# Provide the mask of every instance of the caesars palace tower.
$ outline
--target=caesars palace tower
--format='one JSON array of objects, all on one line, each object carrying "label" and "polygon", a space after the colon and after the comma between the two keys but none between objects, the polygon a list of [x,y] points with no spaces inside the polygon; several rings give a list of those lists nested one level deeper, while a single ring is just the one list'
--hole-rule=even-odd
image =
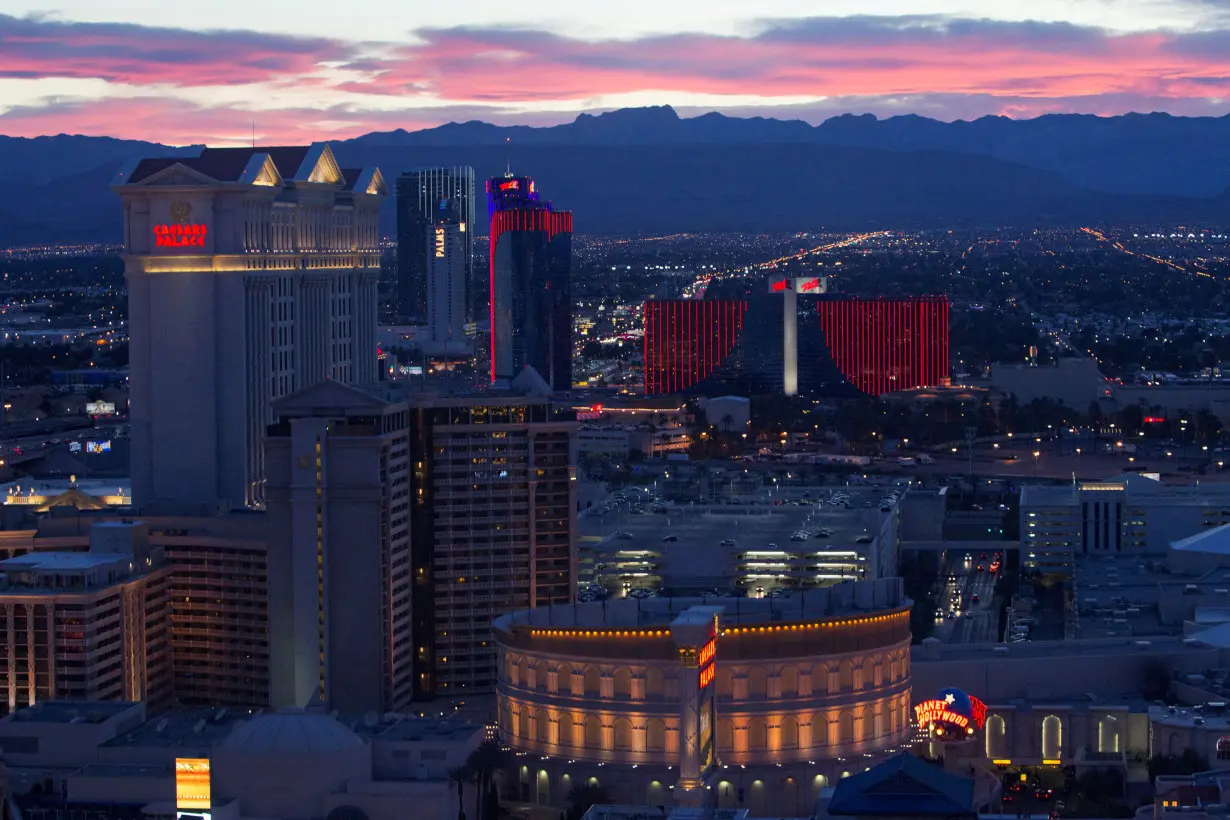
[{"label": "caesars palace tower", "polygon": [[206,148],[196,157],[146,158],[128,163],[111,186],[123,199],[124,253],[129,300],[131,465],[134,501],[138,504],[262,506],[264,502],[263,440],[274,400],[325,379],[351,384],[377,381],[378,209],[388,191],[378,169],[340,169],[328,144],[294,147]]}]

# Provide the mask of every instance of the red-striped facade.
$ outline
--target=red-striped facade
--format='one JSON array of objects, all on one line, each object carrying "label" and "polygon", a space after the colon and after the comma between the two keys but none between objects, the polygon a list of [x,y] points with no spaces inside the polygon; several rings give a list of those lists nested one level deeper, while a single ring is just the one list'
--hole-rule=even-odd
[{"label": "red-striped facade", "polygon": [[732,300],[649,300],[644,305],[644,337],[643,346],[646,395],[668,394],[687,389],[710,375],[731,353],[742,330],[748,302]]},{"label": "red-striped facade", "polygon": [[817,304],[821,329],[833,360],[848,382],[865,394],[876,396],[899,390],[947,385],[949,381],[949,302],[944,296],[898,298],[870,298],[848,297],[821,301]]}]

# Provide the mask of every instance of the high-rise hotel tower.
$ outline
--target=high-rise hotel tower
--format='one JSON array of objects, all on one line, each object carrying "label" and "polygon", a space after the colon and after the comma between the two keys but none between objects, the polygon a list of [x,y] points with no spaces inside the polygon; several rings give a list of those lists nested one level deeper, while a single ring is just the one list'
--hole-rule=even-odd
[{"label": "high-rise hotel tower", "polygon": [[274,400],[327,378],[344,383],[366,383],[377,379],[378,208],[388,189],[378,169],[343,170],[326,143],[308,146],[205,149],[197,157],[149,158],[131,161],[112,182],[123,202],[126,275],[129,299],[132,480],[135,502],[263,506],[265,473],[262,444]]},{"label": "high-rise hotel tower", "polygon": [[553,390],[569,390],[572,385],[572,344],[571,255],[572,212],[553,210],[551,202],[541,200],[532,178],[508,176],[489,179],[487,188],[490,217],[490,269],[491,381],[511,381],[528,367],[533,367]]},{"label": "high-rise hotel tower", "polygon": [[[486,313],[487,283],[475,279],[472,238],[475,221],[475,180],[473,168],[466,166],[415,169],[399,176],[396,182],[397,228],[398,236],[397,279],[398,309],[402,317],[433,326],[433,333],[439,330],[435,320],[439,313],[432,313],[434,288],[437,304],[461,301],[463,316],[457,324],[473,322],[476,316]],[[450,273],[446,297],[441,300],[434,229],[438,226],[454,226],[445,230],[459,234],[460,250],[456,259],[462,266],[459,271]]]}]

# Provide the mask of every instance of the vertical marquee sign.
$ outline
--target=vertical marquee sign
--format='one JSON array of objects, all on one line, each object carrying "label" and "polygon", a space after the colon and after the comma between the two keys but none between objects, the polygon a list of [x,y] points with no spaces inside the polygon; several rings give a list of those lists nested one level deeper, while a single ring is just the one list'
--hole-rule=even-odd
[{"label": "vertical marquee sign", "polygon": [[176,807],[177,820],[209,820],[211,807],[210,761],[206,759],[184,758],[176,758],[175,763]]},{"label": "vertical marquee sign", "polygon": [[714,728],[716,724],[716,649],[717,639],[716,635],[699,649],[697,655],[699,692],[697,701],[700,755],[700,767],[702,774],[717,764],[714,737]]}]

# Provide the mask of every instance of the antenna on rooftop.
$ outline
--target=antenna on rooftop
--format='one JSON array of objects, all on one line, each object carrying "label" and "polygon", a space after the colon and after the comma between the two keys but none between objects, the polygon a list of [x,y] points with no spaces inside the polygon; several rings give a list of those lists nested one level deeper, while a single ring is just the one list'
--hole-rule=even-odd
[{"label": "antenna on rooftop", "polygon": [[512,178],[511,170],[510,155],[510,144],[511,138],[506,136],[506,171],[505,178]]}]

